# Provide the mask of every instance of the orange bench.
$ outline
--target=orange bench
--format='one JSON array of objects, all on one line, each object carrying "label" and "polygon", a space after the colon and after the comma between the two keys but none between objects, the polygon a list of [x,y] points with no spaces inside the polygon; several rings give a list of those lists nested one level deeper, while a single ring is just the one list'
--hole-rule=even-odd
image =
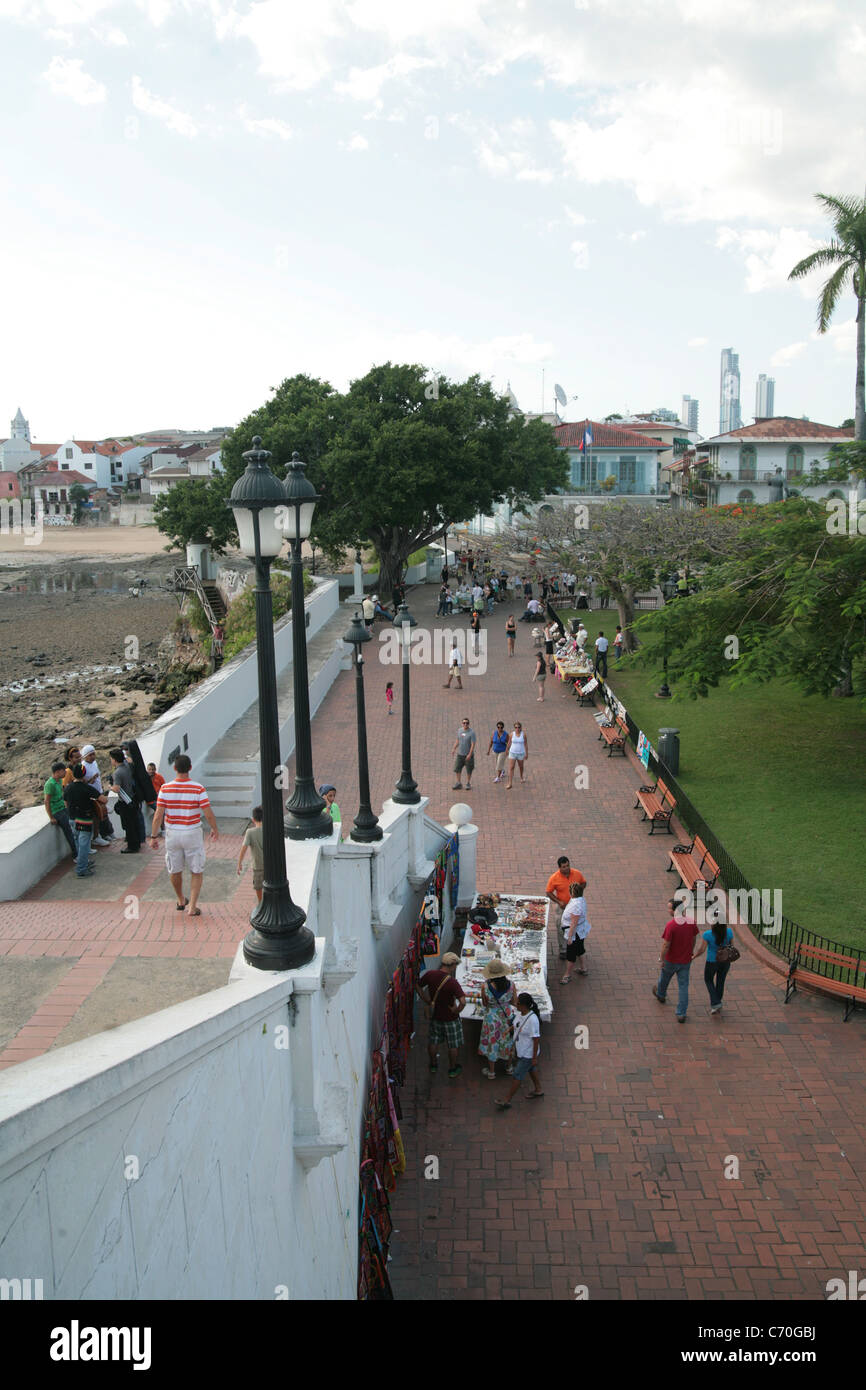
[{"label": "orange bench", "polygon": [[660,825],[665,827],[668,833],[672,833],[670,822],[676,803],[665,784],[659,778],[655,784],[639,787],[634,809],[640,805],[643,810],[643,820],[649,819],[651,823],[650,836],[654,833],[656,826]]},{"label": "orange bench", "polygon": [[625,747],[629,738],[628,726],[620,716],[616,716],[615,722],[611,725],[600,724],[600,739],[607,744],[609,758],[616,750],[625,756]]},{"label": "orange bench", "polygon": [[573,678],[573,692],[581,707],[594,705],[594,691],[585,692],[584,686],[580,683],[582,679],[586,685],[590,683],[591,677]]},{"label": "orange bench", "polygon": [[[797,941],[790,964],[785,999],[786,1004],[796,990],[798,981],[845,1000],[845,1022],[858,1003],[866,1005],[866,961]],[[836,980],[803,967],[804,958],[814,963],[822,963],[832,968],[849,971],[849,980]],[[862,975],[864,984],[857,984],[858,975]]]},{"label": "orange bench", "polygon": [[719,867],[700,838],[696,837],[690,845],[677,845],[669,854],[670,863],[667,871],[676,869],[684,886],[691,891],[701,882],[709,889],[714,886],[720,872]]}]

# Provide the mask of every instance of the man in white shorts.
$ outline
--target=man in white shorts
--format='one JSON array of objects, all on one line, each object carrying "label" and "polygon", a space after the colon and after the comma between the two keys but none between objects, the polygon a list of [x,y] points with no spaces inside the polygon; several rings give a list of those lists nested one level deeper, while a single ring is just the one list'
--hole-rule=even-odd
[{"label": "man in white shorts", "polygon": [[[211,839],[217,839],[219,832],[205,788],[190,779],[191,760],[185,753],[174,759],[176,778],[160,787],[151,832],[151,846],[157,849],[160,829],[165,822],[165,861],[177,899],[177,911],[186,910],[189,916],[202,915],[197,905],[206,860],[201,819],[203,814],[211,828]],[[189,900],[185,898],[183,890],[183,869],[189,868],[191,876]]]}]

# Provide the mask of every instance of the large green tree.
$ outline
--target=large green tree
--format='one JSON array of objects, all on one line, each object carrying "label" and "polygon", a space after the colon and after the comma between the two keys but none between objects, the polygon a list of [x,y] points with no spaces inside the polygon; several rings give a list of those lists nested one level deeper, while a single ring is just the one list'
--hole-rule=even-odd
[{"label": "large green tree", "polygon": [[217,476],[210,480],[185,479],[178,482],[167,493],[156,497],[152,506],[157,527],[167,536],[174,547],[184,549],[189,542],[208,542],[214,553],[223,554],[230,541],[237,538],[231,511],[224,505],[227,492],[224,479]]},{"label": "large green tree", "polygon": [[818,303],[817,325],[819,334],[826,333],[840,297],[849,280],[857,303],[856,330],[855,439],[866,440],[866,199],[852,196],[832,196],[819,193],[815,196],[832,221],[833,233],[830,241],[801,260],[790,272],[789,279],[799,279],[818,269],[832,268],[832,272],[822,287]]}]

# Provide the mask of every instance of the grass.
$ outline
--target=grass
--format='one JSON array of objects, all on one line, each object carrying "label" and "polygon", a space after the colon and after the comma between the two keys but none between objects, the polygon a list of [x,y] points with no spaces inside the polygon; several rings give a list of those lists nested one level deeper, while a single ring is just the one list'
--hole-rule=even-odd
[{"label": "grass", "polygon": [[[783,913],[808,930],[853,947],[866,948],[866,924],[861,906],[866,898],[866,856],[863,852],[863,808],[866,803],[866,714],[858,701],[806,696],[781,680],[734,691],[722,686],[697,701],[673,699],[659,702],[654,693],[661,683],[661,672],[642,669],[626,658],[618,667],[609,658],[609,684],[655,747],[660,726],[680,729],[680,767],[677,776],[685,791],[754,887],[782,890]],[[618,618],[614,609],[582,614],[592,641],[601,629],[612,640]]]}]

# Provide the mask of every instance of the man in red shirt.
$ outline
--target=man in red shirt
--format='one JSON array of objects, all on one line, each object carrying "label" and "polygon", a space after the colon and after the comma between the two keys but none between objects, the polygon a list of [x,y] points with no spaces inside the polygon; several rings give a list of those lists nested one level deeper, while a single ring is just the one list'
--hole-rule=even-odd
[{"label": "man in red shirt", "polygon": [[423,972],[416,986],[417,995],[428,1005],[432,1005],[429,1040],[430,1072],[435,1073],[438,1069],[438,1044],[443,1043],[447,1046],[449,1061],[449,1078],[455,1078],[461,1074],[462,1069],[458,1062],[458,1050],[463,1041],[462,1021],[459,1016],[466,1004],[464,992],[454,977],[460,959],[454,952],[448,952],[441,957],[440,969]]},{"label": "man in red shirt", "polygon": [[[166,865],[177,899],[177,911],[185,908],[189,916],[202,915],[197,905],[203,878],[205,854],[201,821],[203,816],[211,827],[211,839],[218,839],[218,828],[205,788],[190,778],[191,760],[185,753],[174,759],[176,778],[160,787],[151,832],[151,845],[156,850],[160,830],[164,819],[166,828],[165,841]],[[189,867],[191,876],[190,899],[185,899],[183,889],[183,869]]]},{"label": "man in red shirt", "polygon": [[571,869],[569,858],[562,856],[557,861],[558,869],[549,879],[545,891],[547,897],[554,906],[553,923],[556,929],[559,948],[559,959],[566,959],[566,944],[561,924],[562,914],[570,899],[570,884],[575,883],[586,885],[587,881],[580,871]]},{"label": "man in red shirt", "polygon": [[685,1022],[687,1013],[690,965],[694,956],[694,942],[699,930],[691,916],[683,915],[679,901],[673,898],[668,902],[672,915],[664,928],[660,955],[661,969],[658,985],[653,988],[653,994],[661,1005],[666,1002],[666,992],[671,979],[676,973],[678,985],[677,1020],[681,1024]]}]

